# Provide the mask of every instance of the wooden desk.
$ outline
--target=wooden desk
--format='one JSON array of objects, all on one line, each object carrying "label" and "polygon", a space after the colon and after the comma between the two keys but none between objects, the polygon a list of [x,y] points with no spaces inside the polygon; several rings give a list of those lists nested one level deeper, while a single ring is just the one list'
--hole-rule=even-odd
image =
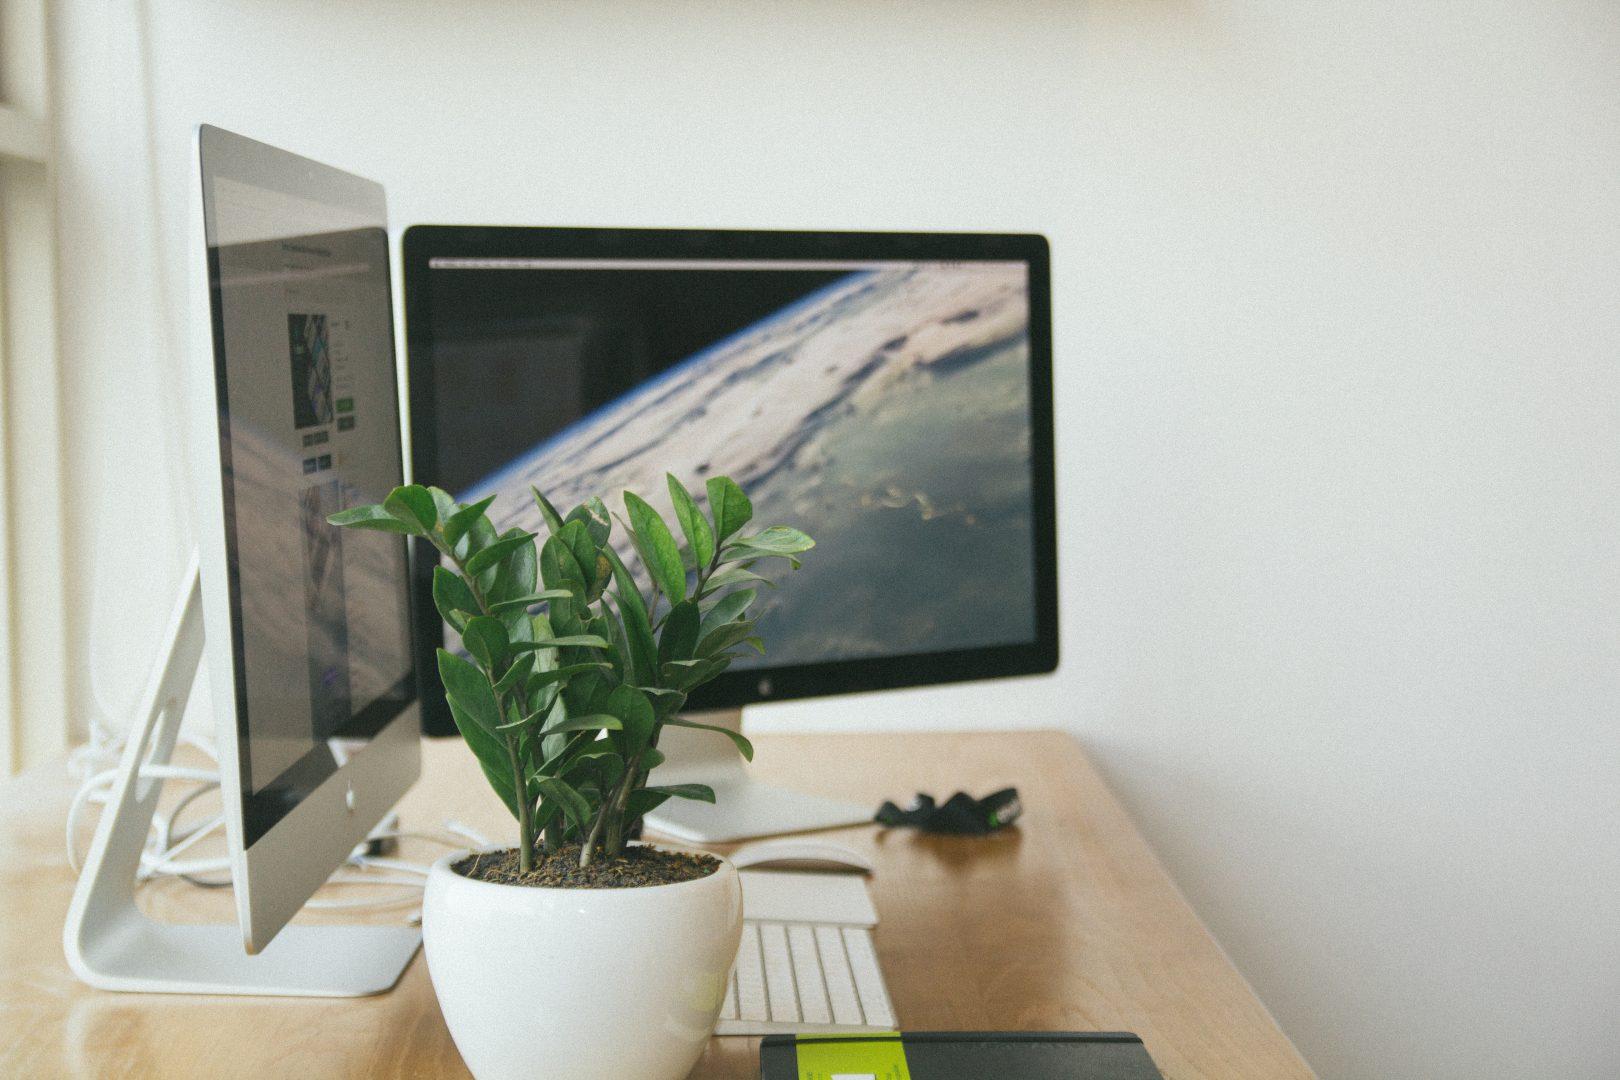
[{"label": "wooden desk", "polygon": [[[1136,1031],[1169,1079],[1307,1077],[1311,1072],[1196,918],[1074,741],[1061,733],[775,736],[758,739],[760,775],[873,804],[924,790],[943,797],[964,786],[980,794],[1009,783],[1019,786],[1027,810],[1019,829],[988,839],[926,837],[865,827],[829,835],[871,853],[878,869],[872,882],[881,919],[875,940],[899,1017],[911,1029],[1079,1029]],[[454,1077],[467,1075],[444,1026],[420,955],[391,994],[351,1001],[127,995],[95,991],[75,981],[63,958],[59,939],[73,880],[63,851],[62,824],[72,786],[57,765],[0,784],[0,1077]],[[425,750],[424,777],[401,807],[405,827],[431,827],[451,816],[502,837],[511,825],[460,744],[433,743]],[[142,901],[157,918],[230,921],[229,896],[163,881],[144,888]],[[757,1039],[713,1039],[693,1077],[757,1077]],[[417,843],[404,856],[425,859],[436,849]],[[367,918],[400,919],[402,906]]]}]

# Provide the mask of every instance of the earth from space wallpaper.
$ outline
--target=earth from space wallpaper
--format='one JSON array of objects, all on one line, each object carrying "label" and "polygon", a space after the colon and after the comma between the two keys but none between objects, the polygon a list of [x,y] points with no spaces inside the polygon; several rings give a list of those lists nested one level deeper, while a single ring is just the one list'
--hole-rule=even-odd
[{"label": "earth from space wallpaper", "polygon": [[456,495],[462,502],[499,494],[491,513],[499,530],[515,525],[544,532],[528,486],[538,487],[563,511],[599,493],[622,515],[616,493],[628,488],[650,499],[679,536],[663,475],[673,471],[704,504],[703,481],[728,474],[746,490],[756,511],[752,527],[781,523],[803,528],[819,541],[801,570],[769,569],[788,588],[761,588],[758,611],[772,666],[1026,642],[1034,638],[1027,270],[1021,263],[915,263],[852,271],[714,343],[525,451]]}]

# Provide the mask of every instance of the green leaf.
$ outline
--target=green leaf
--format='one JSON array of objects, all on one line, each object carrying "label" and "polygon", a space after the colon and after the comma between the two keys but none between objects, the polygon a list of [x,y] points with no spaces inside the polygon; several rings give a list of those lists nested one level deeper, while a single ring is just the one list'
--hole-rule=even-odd
[{"label": "green leaf", "polygon": [[610,603],[604,600],[602,606],[606,614],[599,622],[604,625],[612,646],[606,653],[613,666],[614,682],[636,682],[635,662],[622,618],[613,612]]},{"label": "green leaf", "polygon": [[725,657],[710,657],[688,661],[673,661],[663,665],[661,673],[665,681],[678,690],[689,691],[711,680],[729,665],[729,659]]},{"label": "green leaf", "polygon": [[350,508],[331,515],[326,519],[330,525],[410,535],[421,535],[421,531],[407,522],[402,521],[386,511],[381,505],[371,504]]},{"label": "green leaf", "polygon": [[535,619],[522,609],[516,610],[497,611],[496,615],[502,622],[507,631],[510,643],[514,644],[536,640]]},{"label": "green leaf", "polygon": [[[540,803],[531,816],[531,822],[535,835],[539,836],[559,818],[563,816],[560,807],[555,801]],[[536,774],[530,774],[528,779],[533,799],[539,799],[538,783],[540,776]]]},{"label": "green leaf", "polygon": [[668,718],[665,722],[670,725],[713,732],[727,736],[735,745],[745,759],[749,761],[753,760],[754,752],[751,742],[740,733],[727,728],[693,721],[679,716]]},{"label": "green leaf", "polygon": [[531,693],[544,686],[567,681],[578,675],[611,668],[611,664],[604,662],[588,662],[561,666],[547,670],[533,672],[527,679],[526,690]]},{"label": "green leaf", "polygon": [[626,680],[634,683],[656,681],[658,676],[657,657],[657,644],[653,636],[647,608],[630,572],[614,549],[610,547],[604,550],[612,565],[620,618],[625,631],[629,651],[626,655],[630,672]]},{"label": "green leaf", "polygon": [[556,535],[561,529],[563,525],[563,520],[555,508],[543,494],[535,486],[531,485],[530,490],[551,535]]},{"label": "green leaf", "polygon": [[534,653],[526,653],[519,656],[509,667],[496,683],[494,689],[497,695],[504,695],[519,685],[524,684],[531,674],[534,664]]},{"label": "green leaf", "polygon": [[442,619],[460,632],[464,629],[467,617],[478,612],[478,605],[476,599],[465,582],[459,575],[442,565],[436,565],[433,570],[432,595],[437,609]]},{"label": "green leaf", "polygon": [[579,741],[578,748],[569,752],[557,762],[558,766],[565,770],[592,759],[610,756],[617,756],[619,752],[609,740],[603,739]]},{"label": "green leaf", "polygon": [[502,721],[492,688],[484,673],[468,661],[441,648],[437,650],[438,669],[448,697],[461,705],[472,719],[489,731],[493,731]]},{"label": "green leaf", "polygon": [[584,521],[576,519],[566,522],[555,538],[566,546],[571,553],[580,571],[581,581],[585,588],[585,602],[592,602],[599,596],[607,581],[607,567],[599,567],[599,554],[596,546],[592,541],[588,527]]},{"label": "green leaf", "polygon": [[736,483],[727,476],[711,477],[706,483],[710,507],[713,516],[717,543],[723,544],[745,526],[752,517],[753,509],[748,497]]},{"label": "green leaf", "polygon": [[434,503],[436,510],[436,516],[441,520],[446,520],[455,513],[458,506],[454,498],[447,492],[436,486],[428,486],[427,490]]},{"label": "green leaf", "polygon": [[475,503],[460,507],[445,521],[442,531],[447,545],[453,548],[492,504],[497,496],[491,495]]},{"label": "green leaf", "polygon": [[557,734],[583,731],[622,730],[624,725],[619,717],[603,713],[597,713],[573,717],[567,717],[554,723],[549,723],[542,729],[542,733],[547,736]]},{"label": "green leaf", "polygon": [[706,635],[718,627],[732,621],[745,613],[757,596],[756,590],[748,589],[734,592],[723,598],[703,617],[699,637]]},{"label": "green leaf", "polygon": [[547,589],[540,592],[505,600],[491,606],[492,613],[503,614],[526,609],[542,602],[557,599],[570,599],[574,594],[568,589]]},{"label": "green leaf", "polygon": [[626,805],[626,819],[632,821],[653,811],[671,797],[668,792],[650,790],[644,787],[631,793]]},{"label": "green leaf", "polygon": [[532,534],[526,534],[520,529],[513,528],[502,535],[502,540],[524,535],[527,540],[499,562],[495,579],[488,593],[488,599],[493,603],[532,594],[536,589],[537,558]]},{"label": "green leaf", "polygon": [[599,498],[593,497],[571,510],[564,520],[564,524],[577,521],[584,526],[593,546],[598,548],[606,544],[611,531],[611,518],[605,506]]},{"label": "green leaf", "polygon": [[814,547],[815,543],[813,539],[798,529],[780,525],[771,527],[751,536],[734,538],[728,545],[728,550],[741,549],[745,551],[767,555],[788,555],[800,553]]},{"label": "green leaf", "polygon": [[[496,542],[498,538],[493,526],[487,517],[480,517],[473,524],[456,549],[457,557],[465,560],[471,555],[478,553]],[[470,575],[478,582],[480,589],[486,592],[493,587],[499,567],[492,567],[486,571]]]},{"label": "green leaf", "polygon": [[604,704],[605,711],[621,720],[624,736],[620,744],[626,754],[633,759],[650,743],[656,724],[653,708],[645,694],[631,685],[620,685],[607,695]]},{"label": "green leaf", "polygon": [[[530,624],[530,634],[518,640],[540,643],[549,641],[555,636],[549,614],[540,614],[527,618]],[[536,669],[542,671],[557,666],[558,654],[548,651],[536,652]]]},{"label": "green leaf", "polygon": [[687,695],[678,690],[641,685],[637,687],[650,698],[653,704],[655,713],[660,719],[664,719],[677,712],[685,703]]},{"label": "green leaf", "polygon": [[532,642],[522,642],[512,643],[510,647],[515,651],[569,647],[605,649],[610,647],[609,642],[594,634],[558,636]]},{"label": "green leaf", "polygon": [[666,474],[667,482],[677,519],[686,537],[697,567],[706,568],[713,558],[715,551],[715,539],[713,529],[689,492],[673,474]]},{"label": "green leaf", "polygon": [[666,755],[654,747],[649,746],[643,752],[640,758],[640,766],[645,772],[650,773],[667,760]]},{"label": "green leaf", "polygon": [[[539,740],[542,758],[548,760],[562,752],[571,739],[566,732],[541,736]],[[569,714],[561,697],[553,694],[551,702],[543,710],[535,709],[539,713],[543,713],[545,719],[542,729],[547,725],[559,722]],[[551,692],[543,690],[542,694]]]},{"label": "green leaf", "polygon": [[561,704],[559,685],[555,681],[538,685],[531,691],[526,687],[527,694],[525,703],[530,713],[542,715],[547,715]]},{"label": "green leaf", "polygon": [[568,822],[583,829],[593,816],[593,806],[580,792],[563,780],[553,777],[540,777],[537,782],[538,790],[542,798],[557,803]]},{"label": "green leaf", "polygon": [[749,569],[750,563],[737,566],[731,566],[717,572],[707,580],[700,598],[706,598],[728,587],[749,582],[758,582],[774,589],[775,584],[767,578]]},{"label": "green leaf", "polygon": [[508,708],[506,721],[496,728],[497,733],[519,733],[533,725],[540,717],[539,712],[524,713],[517,702],[512,702]]},{"label": "green leaf", "polygon": [[475,576],[496,567],[504,559],[526,545],[531,546],[536,534],[524,532],[508,534],[478,551],[467,560],[466,573]]},{"label": "green leaf", "polygon": [[601,596],[612,579],[612,571],[611,564],[603,550],[597,551],[593,568],[594,582],[587,596],[587,603],[595,603]]},{"label": "green leaf", "polygon": [[752,565],[760,559],[767,557],[777,557],[785,559],[794,570],[800,569],[802,564],[800,558],[795,554],[774,555],[740,546],[727,546],[717,558],[717,564],[722,565],[741,561],[746,565]]},{"label": "green leaf", "polygon": [[548,621],[551,635],[538,635],[542,637],[549,636],[574,636],[588,632],[586,624],[579,612],[575,601],[557,601],[550,604],[543,615],[534,616],[537,620],[544,619]]},{"label": "green leaf", "polygon": [[741,620],[726,623],[705,634],[698,643],[695,653],[696,658],[708,658],[744,640],[752,635],[755,624],[750,620]]},{"label": "green leaf", "polygon": [[676,797],[711,803],[715,803],[715,794],[712,788],[707,785],[694,783],[686,783],[670,785],[648,786],[642,789],[646,791],[671,797]]},{"label": "green leaf", "polygon": [[674,606],[665,619],[658,646],[658,658],[660,663],[672,660],[684,660],[692,657],[699,638],[700,623],[697,603],[692,600],[685,600]]},{"label": "green leaf", "polygon": [[424,534],[433,532],[438,523],[437,509],[432,495],[426,488],[418,485],[408,485],[396,488],[384,499],[383,508],[393,517],[412,526],[415,533]]},{"label": "green leaf", "polygon": [[580,603],[584,603],[589,590],[589,583],[582,568],[573,552],[559,532],[546,540],[541,549],[540,560],[540,572],[547,589],[569,589]]},{"label": "green leaf", "polygon": [[516,819],[518,810],[507,751],[503,740],[481,726],[453,696],[448,701],[454,722],[479,764],[490,785]]},{"label": "green leaf", "polygon": [[507,631],[499,619],[489,616],[476,616],[468,620],[462,633],[463,642],[469,652],[478,660],[485,671],[493,673],[504,659],[508,650],[509,642]]},{"label": "green leaf", "polygon": [[640,550],[650,576],[674,605],[686,598],[686,570],[673,536],[657,511],[633,492],[626,491],[623,496],[632,531],[640,542]]},{"label": "green leaf", "polygon": [[583,504],[589,515],[588,527],[593,543],[599,548],[606,546],[611,535],[612,519],[609,510],[599,497],[591,496]]}]

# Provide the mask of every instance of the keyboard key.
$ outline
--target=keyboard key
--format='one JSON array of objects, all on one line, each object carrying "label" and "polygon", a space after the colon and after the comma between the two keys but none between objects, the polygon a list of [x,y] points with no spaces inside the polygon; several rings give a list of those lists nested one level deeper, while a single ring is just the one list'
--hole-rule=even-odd
[{"label": "keyboard key", "polygon": [[788,946],[785,925],[777,923],[760,923],[759,930],[769,1008],[769,1019],[774,1022],[797,1022],[801,1021],[790,953]]},{"label": "keyboard key", "polygon": [[762,959],[759,926],[753,923],[745,923],[735,972],[738,992],[738,1016],[743,1021],[765,1021],[770,1019]]},{"label": "keyboard key", "polygon": [[832,1021],[826,988],[823,982],[821,965],[818,958],[814,929],[808,925],[789,925],[787,931],[798,999],[803,1022],[823,1025]]},{"label": "keyboard key", "polygon": [[892,1028],[896,1023],[873,948],[870,931],[862,928],[844,927],[842,931],[851,969],[867,1023],[875,1027]]},{"label": "keyboard key", "polygon": [[840,931],[837,926],[818,925],[814,929],[834,1024],[860,1025],[865,1022]]}]

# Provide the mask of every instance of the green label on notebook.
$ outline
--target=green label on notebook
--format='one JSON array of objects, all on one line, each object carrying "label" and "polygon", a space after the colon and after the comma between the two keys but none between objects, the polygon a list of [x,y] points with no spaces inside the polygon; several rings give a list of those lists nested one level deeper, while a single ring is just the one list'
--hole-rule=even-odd
[{"label": "green label on notebook", "polygon": [[796,1040],[798,1080],[911,1080],[904,1047],[897,1032],[871,1032],[833,1035],[799,1035]]}]

